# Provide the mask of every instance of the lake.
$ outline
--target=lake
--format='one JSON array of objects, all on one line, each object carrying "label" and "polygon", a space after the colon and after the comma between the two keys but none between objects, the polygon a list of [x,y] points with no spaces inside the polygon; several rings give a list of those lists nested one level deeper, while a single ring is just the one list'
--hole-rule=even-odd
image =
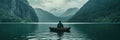
[{"label": "lake", "polygon": [[49,27],[56,27],[57,25],[57,23],[30,23],[32,24],[28,23],[9,23],[5,24],[7,23],[3,23],[1,24],[0,25],[0,30],[1,34],[0,32],[1,37],[0,38],[6,40],[119,40],[120,38],[119,39],[120,35],[120,27],[119,27],[120,25],[118,24],[111,24],[97,23],[99,24],[93,23],[63,23],[64,25],[64,27],[71,27],[70,32],[58,32],[60,33],[54,32],[50,32]]}]

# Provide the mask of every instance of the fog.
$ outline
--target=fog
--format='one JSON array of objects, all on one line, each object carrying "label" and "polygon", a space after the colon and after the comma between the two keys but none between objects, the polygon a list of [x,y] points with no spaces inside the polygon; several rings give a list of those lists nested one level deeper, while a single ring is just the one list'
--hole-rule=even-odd
[{"label": "fog", "polygon": [[40,8],[52,13],[57,16],[58,16],[64,13],[67,9],[71,8],[75,8],[73,7],[77,8],[81,8],[88,0],[28,0],[28,1],[33,8]]}]

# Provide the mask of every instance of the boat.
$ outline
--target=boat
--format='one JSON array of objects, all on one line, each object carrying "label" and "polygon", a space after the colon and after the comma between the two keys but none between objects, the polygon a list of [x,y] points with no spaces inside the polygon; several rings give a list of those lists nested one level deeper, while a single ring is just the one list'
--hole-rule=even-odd
[{"label": "boat", "polygon": [[70,32],[71,27],[65,28],[61,28],[49,27],[50,31],[53,32]]},{"label": "boat", "polygon": [[57,26],[58,27],[49,27],[50,31],[55,32],[70,32],[71,27],[65,28],[64,27],[61,21],[60,20]]}]

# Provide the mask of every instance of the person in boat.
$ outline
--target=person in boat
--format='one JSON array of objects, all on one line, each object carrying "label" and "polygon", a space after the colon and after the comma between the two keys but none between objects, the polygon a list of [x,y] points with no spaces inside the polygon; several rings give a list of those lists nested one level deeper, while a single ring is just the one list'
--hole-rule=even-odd
[{"label": "person in boat", "polygon": [[57,28],[64,28],[63,24],[62,24],[60,20],[57,26]]}]

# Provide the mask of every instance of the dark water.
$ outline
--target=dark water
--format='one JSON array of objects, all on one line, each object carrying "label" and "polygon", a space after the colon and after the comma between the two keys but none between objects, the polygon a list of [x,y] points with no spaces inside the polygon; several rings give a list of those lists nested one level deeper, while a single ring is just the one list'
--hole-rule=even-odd
[{"label": "dark water", "polygon": [[58,25],[54,24],[0,24],[0,36],[1,34],[0,39],[5,40],[120,40],[120,27],[119,27],[120,25],[118,24],[64,24],[65,27],[71,27],[71,28],[70,32],[60,32],[58,33],[54,32],[50,32],[49,27],[55,27]]}]

